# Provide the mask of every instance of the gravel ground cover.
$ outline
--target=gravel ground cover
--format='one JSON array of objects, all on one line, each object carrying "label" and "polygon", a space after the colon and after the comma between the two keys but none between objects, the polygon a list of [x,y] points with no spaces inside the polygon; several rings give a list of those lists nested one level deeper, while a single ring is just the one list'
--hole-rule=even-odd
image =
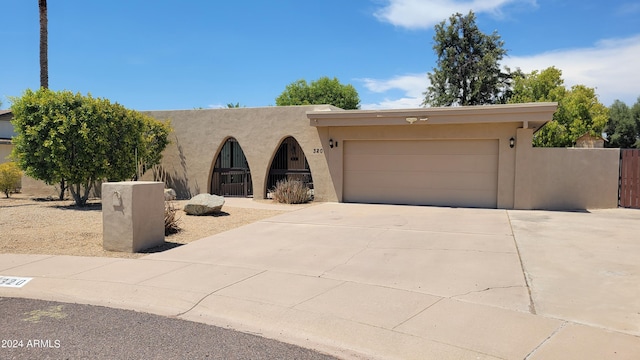
[{"label": "gravel ground cover", "polygon": [[31,198],[21,194],[13,194],[11,198],[0,198],[0,253],[61,255],[138,258],[149,252],[162,251],[212,235],[280,214],[286,212],[282,210],[239,208],[224,206],[220,215],[212,216],[187,216],[182,209],[187,200],[174,201],[181,228],[179,232],[165,237],[165,245],[148,250],[144,253],[129,253],[105,251],[102,247],[102,217],[100,199],[91,199],[86,207],[74,207],[73,201],[67,200],[62,201]]}]

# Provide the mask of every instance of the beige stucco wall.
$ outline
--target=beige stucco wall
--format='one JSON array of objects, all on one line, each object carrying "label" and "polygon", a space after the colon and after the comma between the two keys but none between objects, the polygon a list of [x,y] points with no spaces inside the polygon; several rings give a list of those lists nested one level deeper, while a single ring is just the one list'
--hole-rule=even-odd
[{"label": "beige stucco wall", "polygon": [[[419,120],[412,124],[405,120],[405,113],[393,114],[399,119],[389,118],[390,112],[363,111],[351,113],[327,106],[276,107],[258,108],[162,111],[151,111],[146,113],[160,120],[171,120],[174,131],[171,135],[172,144],[165,150],[162,165],[146,173],[143,179],[163,181],[176,190],[180,198],[188,198],[199,193],[211,192],[211,176],[215,159],[226,139],[232,137],[238,141],[246,157],[251,171],[254,198],[264,198],[266,194],[265,183],[271,162],[282,140],[289,136],[296,138],[307,158],[314,182],[316,201],[343,201],[344,142],[352,140],[496,140],[498,144],[498,178],[497,207],[511,209],[570,209],[611,208],[617,206],[618,149],[538,149],[531,146],[534,128],[542,125],[545,117],[551,118],[552,112],[541,113],[528,113],[527,104],[513,107],[504,106],[495,111],[486,106],[470,109],[435,110],[427,122]],[[335,118],[316,121],[315,116],[332,113]],[[510,138],[516,139],[514,149],[509,146]],[[331,138],[337,146],[328,147]]]},{"label": "beige stucco wall", "polygon": [[12,145],[10,144],[4,144],[0,143],[0,164],[6,162],[10,161],[11,160],[7,158],[11,153],[12,149]]},{"label": "beige stucco wall", "polygon": [[101,184],[102,202],[103,237],[103,249],[110,251],[135,252],[164,244],[164,201],[163,192],[164,184],[159,182],[129,181],[127,182],[119,182],[105,183]]},{"label": "beige stucco wall", "polygon": [[[31,197],[45,197],[59,198],[59,186],[53,185],[48,185],[44,182],[25,175],[23,175],[22,180],[22,188],[21,193]],[[66,198],[70,197],[68,189],[66,193]]]},{"label": "beige stucco wall", "polygon": [[532,178],[531,184],[530,205],[526,208],[537,209],[583,209],[614,208],[618,206],[619,149],[590,149],[568,148],[533,148],[531,154],[529,165]]},{"label": "beige stucco wall", "polygon": [[[323,144],[327,144],[330,138],[342,145],[343,141],[352,140],[463,140],[467,139],[482,140],[498,140],[498,195],[497,204],[498,208],[512,208],[514,200],[514,183],[515,149],[509,148],[509,138],[516,136],[517,123],[487,124],[430,125],[417,123],[413,124],[406,123],[406,125],[390,126],[363,126],[329,127],[321,128],[320,138]],[[343,170],[344,146],[340,146],[329,149],[325,145],[327,158],[335,192],[338,199],[342,202],[343,188]]]},{"label": "beige stucco wall", "polygon": [[[45,197],[49,196],[56,197],[58,196],[55,186],[50,186],[41,181],[37,180],[25,175],[23,175],[21,182],[21,188],[20,192],[28,196],[37,197]],[[7,158],[10,155],[13,147],[11,144],[0,144],[0,164],[11,160]]]},{"label": "beige stucco wall", "polygon": [[[58,189],[54,186],[48,185],[45,183],[25,175],[23,175],[21,182],[21,193],[28,196],[35,197],[46,197],[50,196],[55,197],[59,196]],[[11,161],[6,157],[10,155],[13,147],[11,144],[0,144],[0,163]]]},{"label": "beige stucco wall", "polygon": [[310,126],[306,112],[333,108],[329,106],[301,106],[292,107],[243,108],[164,111],[150,111],[145,113],[159,120],[170,120],[174,131],[169,138],[172,142],[164,152],[162,164],[153,171],[148,171],[143,178],[149,180],[161,180],[176,190],[179,198],[189,198],[200,193],[209,193],[211,189],[211,178],[215,158],[226,140],[231,136],[238,141],[247,159],[251,173],[254,198],[260,199],[266,197],[265,183],[271,162],[281,142],[289,136],[294,137],[300,145],[308,161],[314,183],[315,199],[319,201],[338,201],[329,173],[324,149],[316,128]]},{"label": "beige stucco wall", "polygon": [[[55,186],[50,186],[41,181],[32,178],[27,176],[22,176],[21,193],[30,196],[37,197],[58,196]],[[11,113],[4,113],[0,118],[0,138],[8,139],[16,135],[13,129],[13,125],[10,123],[11,117]],[[0,164],[11,160],[7,158],[11,153],[13,145],[9,144],[0,144]]]}]

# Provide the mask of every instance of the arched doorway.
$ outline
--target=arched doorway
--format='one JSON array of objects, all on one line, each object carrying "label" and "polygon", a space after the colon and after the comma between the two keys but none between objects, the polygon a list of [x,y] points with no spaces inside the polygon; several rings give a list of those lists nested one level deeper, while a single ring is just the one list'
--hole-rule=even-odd
[{"label": "arched doorway", "polygon": [[308,163],[305,155],[297,141],[292,137],[287,137],[281,143],[271,163],[267,181],[267,193],[276,186],[277,182],[284,179],[302,181],[307,187],[313,191],[313,181]]},{"label": "arched doorway", "polygon": [[247,197],[253,195],[253,191],[250,171],[248,163],[242,149],[236,139],[230,138],[225,141],[215,161],[211,182],[211,193],[217,195],[233,197]]}]

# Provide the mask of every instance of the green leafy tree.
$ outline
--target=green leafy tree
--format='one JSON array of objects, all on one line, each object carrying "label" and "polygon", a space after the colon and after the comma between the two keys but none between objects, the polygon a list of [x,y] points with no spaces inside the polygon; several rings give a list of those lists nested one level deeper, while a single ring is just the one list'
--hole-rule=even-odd
[{"label": "green leafy tree", "polygon": [[323,104],[333,105],[346,110],[351,109],[359,109],[360,99],[356,90],[351,84],[345,85],[341,84],[337,78],[321,77],[321,78],[308,84],[305,80],[299,80],[287,85],[285,90],[276,99],[276,106],[304,105]]},{"label": "green leafy tree", "polygon": [[226,107],[229,108],[240,108],[241,106],[239,102],[234,103],[236,104],[231,103],[227,103]]},{"label": "green leafy tree", "polygon": [[535,70],[528,74],[525,74],[519,71],[514,77],[513,93],[508,102],[513,103],[540,102],[559,102],[566,94],[567,90],[565,88],[561,70],[554,67],[550,67],[541,71]]},{"label": "green leafy tree", "polygon": [[6,198],[9,198],[11,193],[20,187],[22,175],[22,173],[18,167],[14,162],[8,162],[0,164],[0,191],[4,192]]},{"label": "green leafy tree", "polygon": [[576,85],[569,89],[565,88],[561,70],[551,67],[541,71],[534,71],[529,74],[521,74],[514,79],[513,93],[508,102],[513,103],[536,102],[558,102],[558,109],[554,114],[553,119],[534,135],[534,146],[543,147],[564,147],[573,146],[578,138],[587,133],[593,136],[601,136],[608,119],[608,109],[599,101],[594,89],[581,85]]},{"label": "green leafy tree", "polygon": [[578,138],[587,133],[593,136],[602,136],[603,131],[609,117],[608,108],[599,102],[595,89],[581,85],[574,85],[567,93],[564,98],[560,100],[560,104],[558,109],[554,118],[559,124],[563,124],[567,130],[564,143],[560,146],[573,146]]},{"label": "green leafy tree", "polygon": [[629,108],[624,102],[617,100],[609,107],[609,120],[604,130],[607,135],[608,139],[607,147],[622,148],[640,148],[640,96],[633,107]]},{"label": "green leafy tree", "polygon": [[504,103],[510,95],[511,77],[509,69],[501,70],[499,63],[508,52],[503,48],[504,43],[496,31],[489,35],[482,33],[477,26],[475,14],[471,11],[465,16],[457,12],[449,18],[449,23],[443,21],[435,26],[434,44],[433,48],[437,56],[437,68],[428,74],[430,85],[425,93],[424,106],[478,105]]},{"label": "green leafy tree", "polygon": [[276,99],[276,105],[279,106],[303,105],[307,105],[311,104],[309,93],[309,85],[306,80],[302,79],[287,85],[285,89]]},{"label": "green leafy tree", "polygon": [[13,140],[14,146],[12,155],[27,175],[51,184],[66,178],[71,193],[77,205],[81,206],[86,203],[93,183],[98,180],[122,181],[133,178],[140,164],[144,164],[148,168],[161,160],[161,153],[167,145],[170,126],[166,124],[107,100],[65,91],[56,92],[42,88],[37,91],[27,90],[21,97],[13,99],[12,110],[14,117],[12,121],[17,133]]}]

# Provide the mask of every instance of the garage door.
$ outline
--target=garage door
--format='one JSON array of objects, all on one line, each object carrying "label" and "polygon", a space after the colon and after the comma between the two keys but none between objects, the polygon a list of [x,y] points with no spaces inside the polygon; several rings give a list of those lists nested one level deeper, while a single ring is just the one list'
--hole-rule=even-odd
[{"label": "garage door", "polygon": [[354,140],[344,142],[344,165],[343,201],[348,202],[403,204],[495,208],[497,204],[498,154],[498,140],[434,140],[422,141],[404,140],[396,141],[384,140],[366,141]]}]

